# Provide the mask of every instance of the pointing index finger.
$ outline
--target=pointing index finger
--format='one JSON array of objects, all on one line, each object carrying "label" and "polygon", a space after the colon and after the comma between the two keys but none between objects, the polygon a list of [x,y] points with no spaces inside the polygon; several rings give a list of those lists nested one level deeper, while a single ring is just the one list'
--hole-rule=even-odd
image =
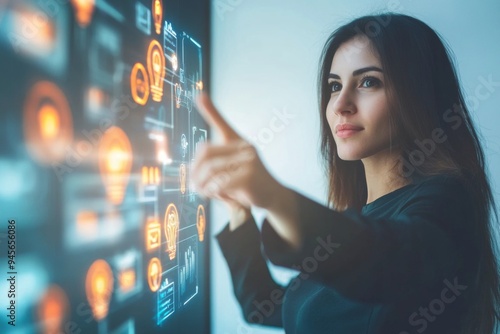
[{"label": "pointing index finger", "polygon": [[232,128],[220,114],[216,108],[213,104],[209,96],[205,93],[201,93],[198,99],[197,104],[199,112],[208,124],[212,127],[216,129],[222,135],[224,142],[241,139],[237,132]]}]

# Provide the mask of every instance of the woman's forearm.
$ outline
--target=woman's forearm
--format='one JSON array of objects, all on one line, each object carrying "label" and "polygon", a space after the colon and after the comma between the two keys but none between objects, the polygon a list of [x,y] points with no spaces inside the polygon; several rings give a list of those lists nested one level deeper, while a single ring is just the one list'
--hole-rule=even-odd
[{"label": "woman's forearm", "polygon": [[268,211],[267,218],[270,224],[281,237],[289,243],[292,248],[296,249],[300,247],[301,241],[298,224],[299,222],[298,202],[297,194],[292,190],[279,184],[276,189],[276,193],[269,205],[264,208]]}]

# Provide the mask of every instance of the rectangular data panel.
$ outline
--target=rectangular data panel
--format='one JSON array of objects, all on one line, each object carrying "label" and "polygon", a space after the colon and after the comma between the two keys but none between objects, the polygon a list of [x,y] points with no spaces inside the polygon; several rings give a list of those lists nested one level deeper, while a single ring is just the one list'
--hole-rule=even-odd
[{"label": "rectangular data panel", "polygon": [[[0,205],[0,266],[5,267],[10,261],[16,289],[15,297],[4,298],[4,292],[9,290],[10,283],[3,278],[0,283],[2,318],[0,333],[95,333],[99,334],[156,333],[209,333],[208,202],[196,193],[191,183],[190,169],[200,143],[208,140],[208,127],[196,109],[196,99],[200,93],[208,88],[209,18],[209,0],[2,0],[0,4]],[[14,253],[7,253],[7,223],[15,224]],[[12,301],[15,327],[4,320]]]}]

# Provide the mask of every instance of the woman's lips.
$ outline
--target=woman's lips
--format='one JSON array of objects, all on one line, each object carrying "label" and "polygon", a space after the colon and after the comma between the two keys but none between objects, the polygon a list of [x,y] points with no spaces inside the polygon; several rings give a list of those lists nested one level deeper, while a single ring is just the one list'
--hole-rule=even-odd
[{"label": "woman's lips", "polygon": [[359,132],[363,130],[361,129],[357,130],[351,129],[348,129],[344,130],[340,130],[336,133],[338,137],[343,138],[348,138],[358,133]]}]

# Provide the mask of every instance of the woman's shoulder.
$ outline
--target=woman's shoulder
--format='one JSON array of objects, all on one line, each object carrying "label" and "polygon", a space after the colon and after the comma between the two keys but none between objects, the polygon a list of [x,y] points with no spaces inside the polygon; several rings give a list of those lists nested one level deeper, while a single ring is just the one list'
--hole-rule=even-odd
[{"label": "woman's shoulder", "polygon": [[450,174],[438,174],[422,177],[370,203],[365,205],[362,209],[362,213],[374,216],[397,215],[409,208],[421,207],[429,209],[436,206],[440,205],[440,202],[458,203],[469,200],[465,198],[457,198],[468,193],[465,182],[460,177]]},{"label": "woman's shoulder", "polygon": [[455,174],[447,173],[442,173],[440,174],[426,176],[415,182],[416,187],[415,188],[416,192],[421,191],[430,192],[434,191],[440,193],[448,193],[458,195],[464,195],[468,193],[470,189],[469,182],[465,176]]},{"label": "woman's shoulder", "polygon": [[470,181],[464,176],[443,173],[426,177],[417,182],[413,190],[402,206],[400,212],[413,211],[425,212],[429,215],[448,212],[452,212],[461,213],[462,218],[468,217],[474,212],[476,204],[473,197],[473,192]]}]

